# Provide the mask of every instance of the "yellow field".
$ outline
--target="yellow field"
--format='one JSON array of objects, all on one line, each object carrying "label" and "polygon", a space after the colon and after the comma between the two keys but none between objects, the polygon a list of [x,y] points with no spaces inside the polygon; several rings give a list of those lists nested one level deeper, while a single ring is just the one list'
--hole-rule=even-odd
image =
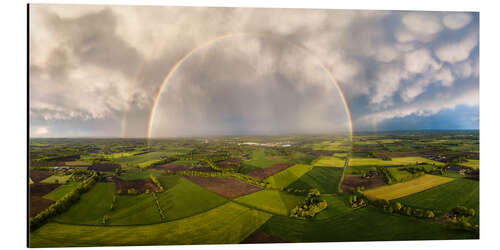
[{"label": "yellow field", "polygon": [[444,165],[444,163],[439,162],[430,160],[422,157],[398,157],[396,158],[392,158],[392,160],[388,161],[383,160],[379,158],[351,158],[349,164],[351,166],[389,166],[408,165],[425,162],[426,163],[440,165]]},{"label": "yellow field", "polygon": [[464,163],[460,163],[460,165],[467,167],[469,167],[475,169],[479,169],[479,160],[468,160],[468,161]]},{"label": "yellow field", "polygon": [[344,167],[345,161],[346,160],[336,157],[331,157],[321,156],[310,165],[316,166],[335,167],[340,167],[340,168]]},{"label": "yellow field", "polygon": [[78,160],[76,161],[71,161],[65,162],[65,165],[70,166],[85,165],[89,165],[92,163],[85,161]]},{"label": "yellow field", "polygon": [[363,193],[371,199],[380,199],[391,200],[399,198],[423,191],[436,186],[449,182],[453,180],[453,178],[450,178],[432,175],[424,175],[420,177],[403,183],[399,183],[392,185],[385,186],[369,190]]}]

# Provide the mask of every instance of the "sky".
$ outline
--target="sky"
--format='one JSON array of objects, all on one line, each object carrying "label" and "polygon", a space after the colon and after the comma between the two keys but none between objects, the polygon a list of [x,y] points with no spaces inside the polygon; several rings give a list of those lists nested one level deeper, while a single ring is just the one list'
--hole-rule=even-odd
[{"label": "sky", "polygon": [[167,137],[236,134],[333,133],[339,132],[434,129],[479,129],[479,14],[462,12],[384,11],[174,7],[160,6],[50,5],[30,4],[29,29],[29,91],[30,137]]}]

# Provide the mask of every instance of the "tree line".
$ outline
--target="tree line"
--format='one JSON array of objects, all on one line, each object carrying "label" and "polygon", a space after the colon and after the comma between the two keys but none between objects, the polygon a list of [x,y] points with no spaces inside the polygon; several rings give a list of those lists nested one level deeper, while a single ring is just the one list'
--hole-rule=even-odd
[{"label": "tree line", "polygon": [[90,189],[95,183],[98,177],[97,173],[93,172],[91,176],[79,185],[72,191],[60,199],[43,211],[34,217],[30,219],[29,228],[31,232],[44,224],[51,218],[61,214],[66,211],[74,204],[80,199],[81,195]]}]

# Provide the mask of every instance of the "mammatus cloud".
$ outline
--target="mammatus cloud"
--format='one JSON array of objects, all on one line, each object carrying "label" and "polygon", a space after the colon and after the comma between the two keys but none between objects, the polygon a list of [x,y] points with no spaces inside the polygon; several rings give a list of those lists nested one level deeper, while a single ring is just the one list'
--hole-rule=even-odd
[{"label": "mammatus cloud", "polygon": [[[356,126],[363,128],[365,124],[413,114],[421,115],[462,105],[479,105],[464,98],[458,98],[467,90],[471,98],[477,93],[479,72],[478,45],[478,15],[472,13],[372,11],[269,9],[110,6],[30,5],[30,105],[31,127],[49,127],[46,136],[96,135],[109,136],[145,136],[152,104],[160,86],[169,70],[186,54],[194,48],[227,34],[242,33],[270,34],[262,36],[250,36],[248,40],[228,39],[225,45],[210,45],[181,66],[165,99],[162,95],[163,110],[168,113],[158,118],[167,132],[158,135],[189,134],[196,130],[202,134],[217,134],[224,130],[236,133],[291,131],[307,132],[333,130],[332,119],[342,120],[337,93],[317,63],[321,61],[339,82],[348,100]],[[305,54],[290,44],[302,46],[309,52]],[[252,128],[248,123],[261,124]],[[431,109],[425,103],[435,103]]]},{"label": "mammatus cloud", "polygon": [[475,31],[470,33],[465,37],[460,40],[460,41],[444,45],[440,47],[436,50],[436,55],[440,60],[445,62],[454,63],[462,61],[468,58],[473,49],[478,45],[478,33]]},{"label": "mammatus cloud", "polygon": [[448,14],[443,17],[443,23],[446,28],[454,30],[457,30],[462,28],[469,24],[472,20],[472,18],[470,14],[466,13],[450,13],[452,14]]}]

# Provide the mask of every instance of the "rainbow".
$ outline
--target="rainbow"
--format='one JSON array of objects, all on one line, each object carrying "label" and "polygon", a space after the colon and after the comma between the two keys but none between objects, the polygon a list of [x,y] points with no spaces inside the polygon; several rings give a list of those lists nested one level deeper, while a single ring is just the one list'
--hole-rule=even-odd
[{"label": "rainbow", "polygon": [[171,78],[185,61],[197,52],[216,43],[225,39],[241,36],[254,36],[271,37],[276,38],[289,44],[296,48],[300,49],[305,52],[317,61],[319,65],[328,76],[335,86],[342,100],[345,112],[348,119],[349,136],[350,141],[353,142],[353,127],[350,109],[344,94],[337,80],[333,76],[332,74],[320,60],[317,56],[316,56],[307,48],[301,45],[293,43],[275,34],[261,33],[229,33],[231,34],[222,35],[214,38],[192,49],[179,60],[175,64],[170,70],[164,79],[158,91],[154,100],[149,118],[147,129],[147,133],[148,145],[151,139],[152,129],[160,98],[163,91]]}]

